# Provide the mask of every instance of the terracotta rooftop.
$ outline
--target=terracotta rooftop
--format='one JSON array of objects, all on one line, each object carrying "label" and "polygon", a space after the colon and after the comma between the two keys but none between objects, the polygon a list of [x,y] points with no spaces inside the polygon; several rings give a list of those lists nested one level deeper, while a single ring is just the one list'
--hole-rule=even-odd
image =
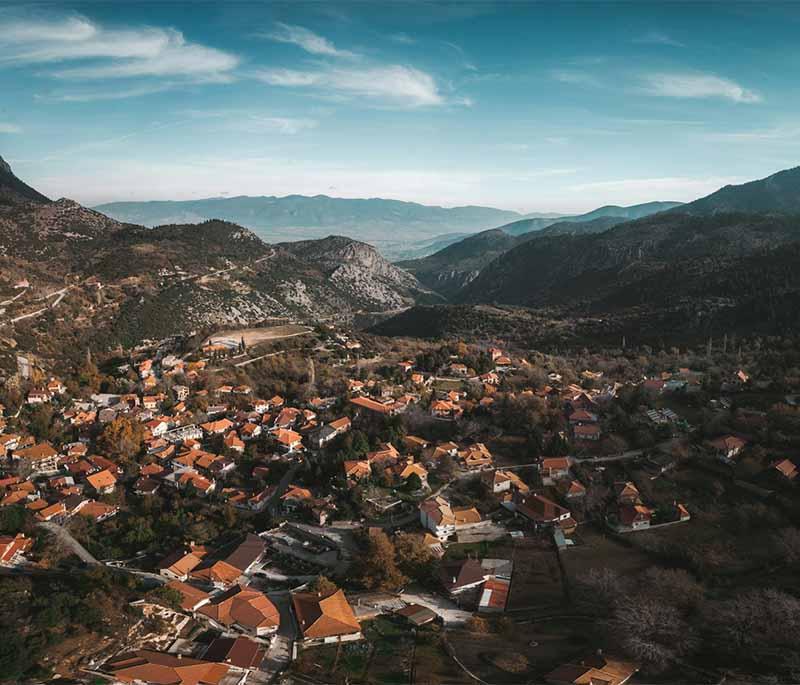
[{"label": "terracotta rooftop", "polygon": [[312,592],[296,593],[292,595],[292,602],[301,632],[305,638],[320,638],[351,634],[360,631],[360,625],[342,590],[337,590],[331,594],[324,596]]},{"label": "terracotta rooftop", "polygon": [[154,685],[218,685],[227,674],[229,669],[227,665],[209,662],[178,655],[150,650],[137,650],[137,651],[120,655],[106,662],[103,669],[112,674],[117,681],[124,683],[146,683]]},{"label": "terracotta rooftop", "polygon": [[200,608],[198,612],[227,627],[237,625],[254,630],[276,628],[280,623],[280,614],[278,609],[267,596],[246,586],[236,585],[218,596],[213,598],[210,603]]}]

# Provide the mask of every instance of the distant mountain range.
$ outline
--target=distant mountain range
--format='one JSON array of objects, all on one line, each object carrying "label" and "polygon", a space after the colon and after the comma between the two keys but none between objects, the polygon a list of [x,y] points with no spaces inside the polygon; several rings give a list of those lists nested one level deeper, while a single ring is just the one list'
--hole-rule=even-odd
[{"label": "distant mountain range", "polygon": [[449,233],[468,234],[523,218],[518,212],[478,206],[447,208],[386,199],[352,199],[317,196],[290,195],[283,197],[274,196],[217,198],[183,201],[121,202],[100,205],[94,209],[120,221],[152,227],[160,225],[196,223],[212,219],[221,219],[249,228],[267,242],[315,239],[332,234],[342,234],[377,246],[385,256],[397,257],[435,236]]},{"label": "distant mountain range", "polygon": [[[465,236],[442,234],[425,238],[429,246],[455,241],[424,258],[392,264],[370,244],[339,235],[269,244],[246,227],[224,220],[169,224],[151,228],[115,219],[66,199],[52,201],[20,180],[0,157],[0,347],[9,340],[44,354],[84,349],[89,344],[103,347],[207,329],[217,325],[246,324],[276,318],[307,321],[352,320],[404,312],[375,329],[392,335],[496,335],[500,330],[511,336],[528,330],[527,342],[618,339],[672,341],[725,333],[782,334],[800,329],[800,166],[761,180],[725,188],[688,204],[652,203],[630,207],[607,206],[579,216],[531,217]],[[357,216],[364,207],[381,214],[390,203],[398,212],[377,222],[384,228],[418,217],[453,212],[490,222],[499,210],[472,207],[453,210],[379,200],[340,201],[329,198],[299,198],[298,207],[308,207],[304,199],[337,208],[318,222]],[[297,209],[304,222],[313,223],[311,215]]]},{"label": "distant mountain range", "polygon": [[[728,186],[699,200],[630,221],[590,221],[566,230],[570,222],[560,222],[551,229],[513,239],[504,229],[473,236],[419,262],[436,265],[442,275],[455,264],[470,264],[470,258],[479,271],[447,293],[451,301],[467,305],[511,305],[546,310],[574,321],[586,316],[604,322],[606,332],[623,331],[651,339],[730,332],[779,332],[797,329],[800,315],[800,166],[744,185]],[[419,264],[408,266],[424,284],[438,285]],[[488,241],[493,258],[482,266],[478,241]],[[414,328],[413,310],[403,315],[407,327]],[[427,311],[419,315],[429,321],[431,314]]]}]

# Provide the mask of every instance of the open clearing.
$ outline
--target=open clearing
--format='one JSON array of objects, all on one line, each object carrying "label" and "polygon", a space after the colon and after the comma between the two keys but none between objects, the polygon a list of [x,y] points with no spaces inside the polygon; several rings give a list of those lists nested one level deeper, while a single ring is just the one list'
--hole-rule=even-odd
[{"label": "open clearing", "polygon": [[293,324],[275,326],[256,328],[246,328],[232,329],[220,331],[210,336],[203,342],[203,346],[212,342],[225,345],[232,348],[237,347],[243,338],[248,347],[255,346],[262,343],[307,334],[313,330],[305,326]]}]

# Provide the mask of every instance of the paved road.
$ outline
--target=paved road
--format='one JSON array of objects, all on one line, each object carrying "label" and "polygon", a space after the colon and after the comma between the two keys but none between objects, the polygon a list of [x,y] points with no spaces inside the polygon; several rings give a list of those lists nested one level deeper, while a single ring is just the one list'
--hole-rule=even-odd
[{"label": "paved road", "polygon": [[292,652],[292,644],[296,636],[296,628],[295,621],[292,615],[290,605],[290,594],[285,592],[267,594],[270,599],[280,611],[280,626],[277,634],[272,640],[266,656],[259,669],[263,674],[265,682],[271,682],[278,674],[286,669],[291,662]]},{"label": "paved road", "polygon": [[88,550],[84,547],[63,527],[52,522],[40,522],[38,525],[57,537],[64,546],[70,549],[85,563],[91,565],[101,565],[101,562],[91,555]]},{"label": "paved road", "polygon": [[576,463],[598,463],[620,461],[636,458],[642,456],[647,451],[655,451],[668,446],[673,443],[673,439],[669,439],[655,445],[647,449],[640,449],[630,450],[619,454],[599,457],[591,457],[573,458]]},{"label": "paved road", "polygon": [[295,476],[303,461],[295,461],[286,472],[273,493],[265,508],[269,511],[274,514],[277,508],[280,504],[280,499],[287,490]]},{"label": "paved road", "polygon": [[471,612],[461,609],[453,602],[443,597],[429,593],[417,588],[410,588],[401,594],[400,597],[404,602],[418,604],[427,607],[442,617],[445,625],[454,625],[463,624],[472,616]]}]

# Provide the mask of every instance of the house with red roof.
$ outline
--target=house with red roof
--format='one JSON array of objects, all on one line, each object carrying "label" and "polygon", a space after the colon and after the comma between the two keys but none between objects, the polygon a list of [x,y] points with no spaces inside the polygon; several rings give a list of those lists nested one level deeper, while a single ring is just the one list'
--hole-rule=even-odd
[{"label": "house with red roof", "polygon": [[322,594],[314,592],[300,592],[292,594],[292,607],[301,635],[300,643],[303,647],[326,644],[331,644],[362,639],[360,624],[342,590],[338,589],[332,593]]}]

